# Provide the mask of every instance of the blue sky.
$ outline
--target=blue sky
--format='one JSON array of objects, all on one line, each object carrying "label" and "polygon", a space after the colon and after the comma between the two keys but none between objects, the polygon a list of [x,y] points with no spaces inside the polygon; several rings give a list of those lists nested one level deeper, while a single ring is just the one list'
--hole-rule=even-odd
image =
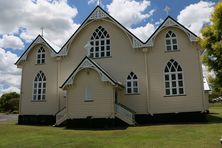
[{"label": "blue sky", "polygon": [[[20,88],[20,82],[21,70],[17,68],[14,64],[19,57],[25,50],[31,42],[39,34],[41,34],[41,27],[44,27],[44,37],[52,42],[56,45],[61,47],[64,43],[75,31],[96,6],[99,0],[9,0],[11,1],[0,0],[0,21],[1,19],[0,28],[0,94],[11,91],[15,91],[19,92]],[[107,11],[112,16],[143,41],[147,40],[147,39],[167,16],[166,12],[163,10],[167,6],[171,8],[169,15],[192,31],[198,35],[200,35],[200,30],[204,24],[209,23],[209,19],[217,0],[209,0],[205,1],[195,0],[101,0],[101,7]]]}]

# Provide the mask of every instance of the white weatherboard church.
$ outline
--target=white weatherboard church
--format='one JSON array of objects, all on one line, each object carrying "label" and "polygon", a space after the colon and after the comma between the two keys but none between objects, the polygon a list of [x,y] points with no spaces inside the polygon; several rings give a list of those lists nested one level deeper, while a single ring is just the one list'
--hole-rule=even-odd
[{"label": "white weatherboard church", "polygon": [[134,125],[138,115],[150,115],[154,116],[158,114],[197,112],[203,113],[208,110],[208,91],[204,89],[201,63],[200,58],[200,47],[197,41],[197,36],[172,18],[168,16],[164,21],[145,43],[139,39],[106,12],[98,5],[77,30],[63,46],[60,50],[43,37],[39,35],[31,44],[18,60],[15,64],[22,69],[21,94],[19,114],[19,123],[33,122],[43,120],[52,120],[54,124],[59,125],[67,120],[82,119],[113,119],[117,118],[130,125]]}]

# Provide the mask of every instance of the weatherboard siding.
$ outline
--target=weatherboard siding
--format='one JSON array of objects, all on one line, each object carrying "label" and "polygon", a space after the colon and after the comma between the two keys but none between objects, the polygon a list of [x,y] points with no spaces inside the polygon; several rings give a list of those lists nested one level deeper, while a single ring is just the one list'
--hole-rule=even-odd
[{"label": "weatherboard siding", "polygon": [[[129,35],[126,30],[123,30],[108,18],[91,20],[85,24],[81,30],[76,34],[75,38],[68,43],[68,55],[60,57],[51,57],[49,50],[45,46],[46,52],[46,64],[36,65],[36,51],[40,46],[36,44],[30,51],[25,62],[21,64],[23,70],[22,87],[22,94],[20,115],[45,115],[54,114],[64,107],[67,107],[68,118],[85,118],[88,116],[95,118],[114,118],[114,96],[116,88],[118,95],[118,102],[133,110],[138,114],[150,114],[167,113],[184,112],[203,111],[208,108],[207,96],[203,92],[202,71],[200,66],[199,51],[199,45],[195,42],[191,42],[185,32],[177,27],[166,27],[159,31],[154,39],[154,46],[150,47],[134,49],[132,46],[132,36]],[[91,69],[81,71],[77,73],[72,86],[68,87],[67,96],[60,87],[75,69],[87,54],[87,51],[84,47],[90,39],[94,31],[100,26],[106,29],[110,36],[111,46],[111,57],[92,59],[94,61],[110,74],[112,78],[126,86],[126,79],[130,72],[134,72],[138,76],[139,93],[132,95],[126,94],[125,88],[117,88],[109,83],[101,81],[99,74],[95,71]],[[167,63],[171,59],[176,60],[181,66],[183,70],[185,95],[181,96],[176,96],[166,97],[165,93],[164,70]],[[32,102],[33,79],[40,70],[45,73],[47,80],[46,102]],[[173,30],[177,37],[179,51],[173,52],[165,52],[165,36],[168,30]],[[91,85],[93,89],[93,101],[84,102],[85,92],[86,85]],[[145,64],[145,55],[147,55],[147,61]],[[147,68],[148,73],[145,72]]]},{"label": "weatherboard siding", "polygon": [[139,95],[125,95],[125,89],[120,91],[119,94],[121,95],[119,98],[119,102],[125,105],[138,113],[143,114],[147,113],[146,104],[146,93],[145,72],[144,53],[138,49],[133,49],[131,44],[132,40],[118,27],[112,23],[104,20],[99,20],[97,21],[93,21],[83,28],[70,44],[69,49],[68,55],[62,61],[61,72],[62,82],[66,81],[65,80],[79,64],[83,58],[87,55],[87,51],[84,47],[90,39],[92,35],[99,25],[106,29],[110,36],[111,46],[111,57],[92,59],[102,67],[106,71],[116,80],[120,82],[125,86],[127,76],[133,71],[138,77],[139,81]]},{"label": "weatherboard siding", "polygon": [[[151,111],[153,114],[158,113],[184,112],[201,111],[203,110],[203,104],[202,100],[203,98],[202,94],[203,94],[202,84],[201,79],[202,80],[199,67],[200,67],[199,63],[198,52],[199,52],[197,48],[200,48],[195,44],[190,42],[186,34],[182,31],[175,27],[170,27],[172,28],[167,28],[162,30],[156,37],[154,43],[154,47],[149,51],[148,58],[149,71],[150,91]],[[164,71],[165,67],[167,63],[171,59],[176,60],[181,66],[183,70],[185,96],[175,96],[167,97],[165,96]],[[176,34],[178,43],[178,47],[179,51],[171,52],[165,52],[165,35],[170,29]]]},{"label": "weatherboard siding", "polygon": [[[48,50],[47,47],[43,46],[45,50],[46,59],[46,63],[45,64],[37,65],[36,62],[36,55],[37,51],[40,47],[40,45],[37,45],[33,47],[33,48],[29,53],[27,57],[27,62],[25,62],[22,66],[23,71],[22,94],[22,99],[20,103],[21,106],[20,115],[54,115],[58,110],[58,106],[57,87],[58,89],[57,82],[57,63],[55,59],[50,56],[49,48]],[[46,101],[42,102],[36,102],[32,101],[33,91],[33,81],[35,77],[40,70],[45,73],[47,85],[46,86]]]},{"label": "weatherboard siding", "polygon": [[[74,85],[67,89],[68,103],[67,109],[68,117],[72,119],[85,118],[89,116],[93,118],[113,118],[114,116],[114,89],[112,85],[106,82],[102,82],[100,78],[100,76],[95,70],[89,69],[87,70],[82,70],[78,72],[74,80]],[[92,101],[85,101],[85,88],[90,85],[91,89],[92,97]]]}]

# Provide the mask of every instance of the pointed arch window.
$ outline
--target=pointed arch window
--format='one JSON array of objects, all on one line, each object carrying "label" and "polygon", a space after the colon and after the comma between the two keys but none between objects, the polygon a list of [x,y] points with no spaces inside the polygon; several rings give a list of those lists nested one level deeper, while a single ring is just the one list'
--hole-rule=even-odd
[{"label": "pointed arch window", "polygon": [[166,38],[166,51],[177,51],[178,50],[177,41],[176,34],[174,32],[170,31],[168,31],[165,38]]},{"label": "pointed arch window", "polygon": [[44,64],[45,62],[45,49],[42,47],[40,47],[37,52],[37,58],[35,59],[37,59],[36,63],[39,64]]},{"label": "pointed arch window", "polygon": [[126,85],[126,93],[129,94],[138,94],[139,90],[138,89],[138,77],[132,72],[127,76]]},{"label": "pointed arch window", "polygon": [[103,27],[99,26],[95,31],[91,37],[90,44],[91,45],[90,52],[90,57],[92,58],[109,57],[111,56],[110,41],[110,37],[108,33]]},{"label": "pointed arch window", "polygon": [[33,89],[33,101],[43,101],[47,98],[45,97],[46,95],[46,77],[42,71],[40,71],[36,76],[34,80]]},{"label": "pointed arch window", "polygon": [[167,64],[164,71],[165,85],[165,92],[166,96],[177,95],[183,95],[184,93],[184,85],[183,76],[183,72],[181,67],[175,60],[171,59]]}]

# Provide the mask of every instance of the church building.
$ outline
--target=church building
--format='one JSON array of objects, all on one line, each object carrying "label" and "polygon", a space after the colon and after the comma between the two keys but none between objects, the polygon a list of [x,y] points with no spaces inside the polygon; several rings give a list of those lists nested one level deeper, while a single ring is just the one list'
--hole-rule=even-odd
[{"label": "church building", "polygon": [[59,125],[68,120],[89,119],[118,119],[130,125],[134,125],[139,117],[149,118],[147,117],[164,114],[191,113],[205,113],[208,109],[208,91],[204,87],[201,63],[200,59],[201,49],[198,43],[196,35],[175,20],[169,15],[150,37],[146,42],[143,42],[117,21],[98,5],[85,20],[77,30],[60,49],[40,35],[32,42],[16,63],[17,67],[22,69],[21,86],[21,94],[19,112],[19,123],[24,124],[30,122],[43,122],[47,120],[52,122],[52,124]]}]

